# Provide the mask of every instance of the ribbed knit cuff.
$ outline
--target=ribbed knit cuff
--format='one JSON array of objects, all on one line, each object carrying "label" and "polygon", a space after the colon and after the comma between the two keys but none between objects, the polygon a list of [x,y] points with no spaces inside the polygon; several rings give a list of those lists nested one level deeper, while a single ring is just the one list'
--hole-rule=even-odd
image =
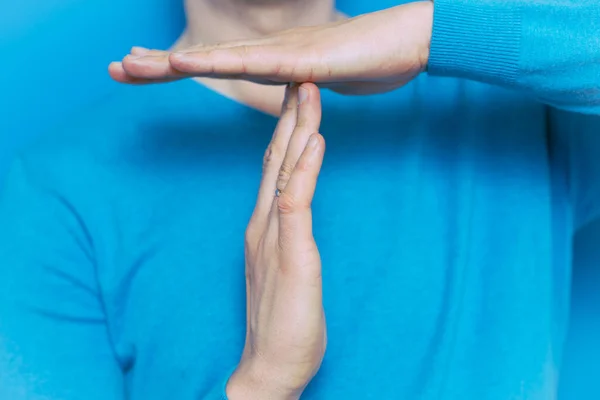
[{"label": "ribbed knit cuff", "polygon": [[522,12],[517,2],[492,0],[434,0],[434,14],[432,38],[427,72],[432,75],[465,78],[495,84],[511,85],[516,80],[519,68]]}]

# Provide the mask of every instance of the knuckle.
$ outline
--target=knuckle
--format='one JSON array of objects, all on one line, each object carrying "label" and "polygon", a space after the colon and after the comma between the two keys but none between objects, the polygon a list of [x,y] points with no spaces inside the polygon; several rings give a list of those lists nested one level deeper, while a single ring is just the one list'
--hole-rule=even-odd
[{"label": "knuckle", "polygon": [[283,191],[278,199],[278,204],[277,204],[279,212],[283,214],[290,214],[297,210],[297,203],[293,196]]},{"label": "knuckle", "polygon": [[273,145],[269,144],[263,156],[263,171],[267,169],[268,166],[272,163],[273,155]]},{"label": "knuckle", "polygon": [[275,142],[276,136],[276,132],[273,139],[273,140],[269,145],[265,151],[263,158],[263,171],[270,167],[274,164],[276,160],[280,159],[281,151]]},{"label": "knuckle", "polygon": [[[289,163],[289,161],[284,160],[279,170],[278,179],[278,184],[281,184],[285,185],[289,179],[291,175],[294,168],[294,166],[293,165]],[[283,189],[283,186],[278,186],[278,188]]]},{"label": "knuckle", "polygon": [[287,214],[291,214],[308,209],[310,205],[298,200],[298,199],[286,192],[282,192],[279,197],[277,205],[280,213],[284,215]]}]

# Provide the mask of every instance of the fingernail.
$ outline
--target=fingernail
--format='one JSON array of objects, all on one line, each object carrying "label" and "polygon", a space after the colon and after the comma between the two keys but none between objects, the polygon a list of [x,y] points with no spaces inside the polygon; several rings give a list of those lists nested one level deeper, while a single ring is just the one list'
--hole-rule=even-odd
[{"label": "fingernail", "polygon": [[143,47],[137,46],[133,46],[131,50],[132,53],[135,53],[136,57],[137,56],[143,55],[149,52],[149,49]]},{"label": "fingernail", "polygon": [[126,58],[130,60],[137,60],[141,58],[141,56],[135,55],[127,55]]},{"label": "fingernail", "polygon": [[188,53],[182,52],[175,52],[171,54],[171,56],[177,59],[181,60],[185,60],[190,58],[190,56]]},{"label": "fingernail", "polygon": [[307,100],[309,92],[304,88],[302,87],[299,88],[298,101],[298,105],[300,105],[305,101]]},{"label": "fingernail", "polygon": [[318,143],[318,138],[316,134],[312,134],[314,135],[311,135],[307,144],[307,147],[314,149],[317,147]]}]

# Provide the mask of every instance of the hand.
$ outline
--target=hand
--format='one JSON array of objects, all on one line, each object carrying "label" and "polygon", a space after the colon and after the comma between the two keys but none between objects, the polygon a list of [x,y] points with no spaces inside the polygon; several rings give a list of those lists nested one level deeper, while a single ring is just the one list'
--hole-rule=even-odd
[{"label": "hand", "polygon": [[[322,298],[321,264],[320,257],[312,232],[311,204],[324,154],[324,140],[318,133],[321,115],[319,92],[313,84],[303,84],[299,90],[297,85],[287,89],[281,117],[264,158],[263,175],[255,209],[246,232],[247,333],[245,346],[240,363],[226,386],[229,399],[297,399],[319,368],[326,348],[326,329]],[[298,106],[299,92],[302,104]],[[274,194],[279,190],[279,198]]]},{"label": "hand", "polygon": [[433,6],[431,1],[420,1],[320,26],[296,28],[256,40],[230,42],[213,46],[195,46],[178,53],[155,51],[145,52],[139,50],[125,57],[121,63],[114,63],[108,68],[114,80],[125,83],[148,83],[169,81],[189,77],[203,77],[247,80],[265,84],[281,84],[289,82],[312,82],[345,94],[364,94],[389,91],[404,85],[425,70],[428,61],[433,19]]}]

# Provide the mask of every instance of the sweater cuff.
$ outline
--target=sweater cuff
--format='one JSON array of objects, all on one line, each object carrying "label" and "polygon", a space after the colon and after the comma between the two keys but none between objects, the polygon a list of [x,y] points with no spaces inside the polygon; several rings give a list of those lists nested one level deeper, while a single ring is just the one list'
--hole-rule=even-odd
[{"label": "sweater cuff", "polygon": [[434,6],[433,28],[428,66],[429,75],[463,78],[494,84],[511,85],[516,81],[518,72],[521,41],[521,26],[522,12],[517,2],[490,0],[433,0]]}]

